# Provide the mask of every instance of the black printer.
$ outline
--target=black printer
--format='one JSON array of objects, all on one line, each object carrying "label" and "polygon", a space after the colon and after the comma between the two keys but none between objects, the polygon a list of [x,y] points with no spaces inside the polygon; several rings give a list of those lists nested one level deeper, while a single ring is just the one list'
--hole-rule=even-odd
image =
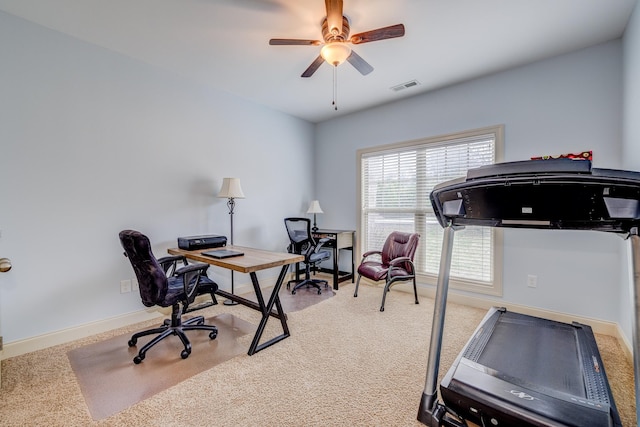
[{"label": "black printer", "polygon": [[225,236],[213,235],[202,235],[200,236],[178,237],[178,248],[186,250],[194,250],[212,248],[222,247],[226,246],[227,239]]}]

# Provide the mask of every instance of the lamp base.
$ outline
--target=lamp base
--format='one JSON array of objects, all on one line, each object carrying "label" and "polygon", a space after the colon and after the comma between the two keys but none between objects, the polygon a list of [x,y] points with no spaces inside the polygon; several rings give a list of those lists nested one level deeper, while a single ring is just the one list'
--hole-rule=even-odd
[{"label": "lamp base", "polygon": [[223,303],[224,305],[231,306],[232,306],[240,304],[236,301],[228,299],[226,299]]}]

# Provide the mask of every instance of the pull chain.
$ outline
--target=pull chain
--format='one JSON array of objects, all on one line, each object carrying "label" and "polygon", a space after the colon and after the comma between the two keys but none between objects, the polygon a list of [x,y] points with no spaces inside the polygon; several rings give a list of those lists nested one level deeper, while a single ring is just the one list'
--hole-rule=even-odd
[{"label": "pull chain", "polygon": [[334,106],[334,110],[338,111],[337,102],[337,65],[338,64],[334,65],[333,74],[333,100],[332,105]]}]

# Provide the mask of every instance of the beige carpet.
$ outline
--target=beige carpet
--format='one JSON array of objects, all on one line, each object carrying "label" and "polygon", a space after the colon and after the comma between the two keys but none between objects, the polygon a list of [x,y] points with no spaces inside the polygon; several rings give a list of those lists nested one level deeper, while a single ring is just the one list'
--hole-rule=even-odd
[{"label": "beige carpet", "polygon": [[[204,426],[423,426],[415,419],[424,386],[433,301],[422,296],[420,305],[415,305],[410,294],[394,291],[388,295],[385,312],[379,312],[382,287],[361,286],[358,298],[352,298],[353,284],[343,284],[335,296],[303,310],[288,314],[291,337],[250,357],[245,353],[190,378],[102,421],[92,420],[66,355],[68,350],[128,332],[124,329],[6,360],[2,364],[3,387],[0,394],[0,426]],[[625,426],[636,426],[631,361],[625,359],[618,342],[614,338],[597,335],[598,341],[615,398]],[[442,377],[486,311],[453,304],[448,304],[441,372]],[[243,307],[229,307],[221,304],[205,310],[206,316],[230,313],[256,325],[260,314]],[[264,338],[278,334],[279,322],[269,321]],[[238,338],[240,345],[249,346],[251,334]],[[136,325],[128,330],[140,329],[147,325]]]},{"label": "beige carpet", "polygon": [[[149,350],[145,359],[140,365],[135,365],[132,360],[141,346],[151,340],[154,336],[142,337],[136,347],[128,347],[127,343],[131,336],[129,333],[70,350],[68,356],[72,368],[76,376],[91,416],[96,420],[107,418],[196,374],[209,369],[234,357],[247,352],[246,346],[238,343],[238,338],[247,334],[254,334],[257,327],[227,312],[206,319],[205,323],[219,327],[217,339],[210,340],[206,331],[191,331],[187,333],[192,345],[192,354],[185,360],[181,359],[182,343],[177,336],[170,336],[157,344]],[[284,288],[279,292],[284,313],[298,311],[331,297],[335,294],[331,289],[325,289],[319,296],[316,289],[304,287],[298,290],[297,294],[293,295]],[[186,314],[185,319],[198,315],[198,312]],[[268,288],[263,291],[267,297],[273,288]],[[255,294],[245,296],[255,301]]]},{"label": "beige carpet", "polygon": [[[332,297],[336,294],[330,286],[326,288],[322,285],[321,294],[317,294],[317,289],[312,287],[303,287],[296,291],[295,295],[291,294],[290,290],[287,290],[285,285],[283,285],[279,293],[282,306],[285,313],[290,313],[302,310],[310,306]],[[269,287],[262,290],[265,301],[266,304],[273,288]],[[257,301],[253,292],[243,296],[250,300]]]}]

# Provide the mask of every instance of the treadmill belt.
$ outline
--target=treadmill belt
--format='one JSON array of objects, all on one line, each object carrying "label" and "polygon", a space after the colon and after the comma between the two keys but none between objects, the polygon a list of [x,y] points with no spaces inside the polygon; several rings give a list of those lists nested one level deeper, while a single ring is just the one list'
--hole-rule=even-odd
[{"label": "treadmill belt", "polygon": [[571,426],[575,427],[596,426],[620,426],[620,422],[606,377],[593,332],[589,326],[575,322],[569,324],[517,313],[494,307],[487,314],[440,384],[441,396],[446,406],[463,417],[478,424],[518,427],[527,426]]},{"label": "treadmill belt", "polygon": [[498,376],[511,377],[510,382],[518,378],[520,384],[539,387],[548,387],[580,397],[585,397],[585,388],[574,328],[569,325],[563,325],[548,323],[539,319],[529,320],[503,316],[502,321],[497,324],[477,362],[498,372]]}]

